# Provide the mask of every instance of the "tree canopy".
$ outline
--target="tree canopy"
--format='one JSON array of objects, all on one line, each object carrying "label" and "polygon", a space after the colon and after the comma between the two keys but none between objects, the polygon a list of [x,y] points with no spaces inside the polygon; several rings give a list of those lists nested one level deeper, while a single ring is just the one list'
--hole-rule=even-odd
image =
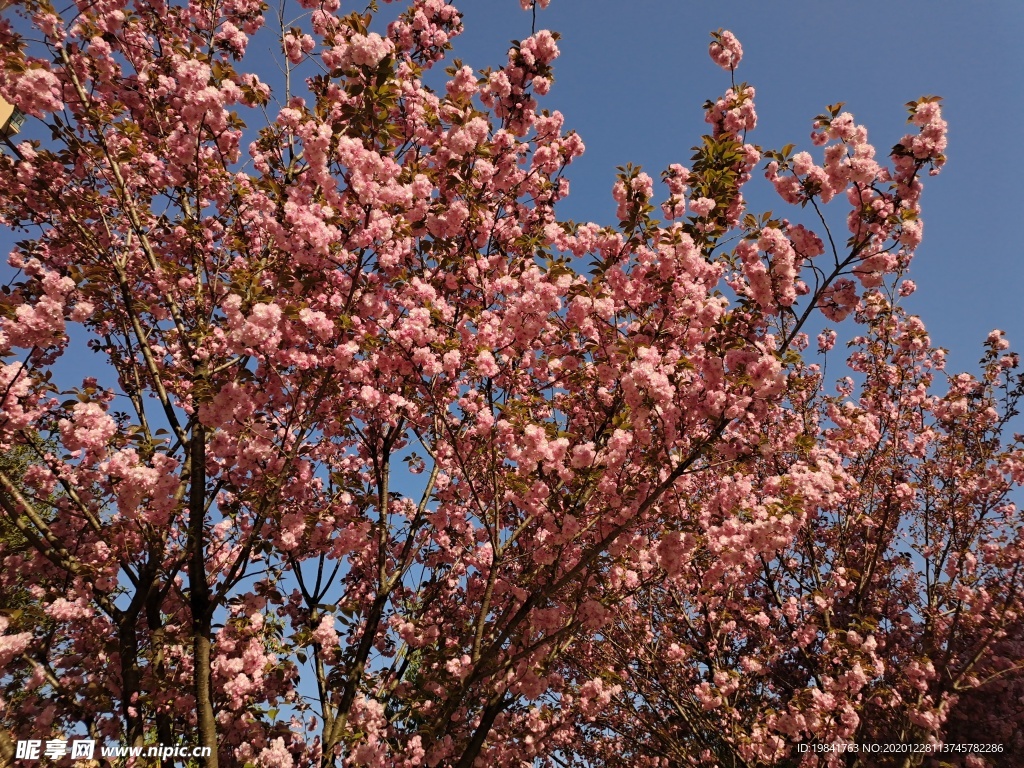
[{"label": "tree canopy", "polygon": [[[1011,495],[1024,479],[1023,446],[1009,430],[1023,387],[1002,332],[989,335],[978,375],[950,374],[921,322],[899,306],[915,285],[904,276],[920,239],[922,182],[945,164],[946,126],[937,97],[910,102],[907,134],[882,158],[841,103],[812,118],[812,146],[758,147],[754,87],[735,78],[743,47],[730,31],[714,31],[708,49],[725,91],[704,104],[707,128],[688,159],[653,177],[636,166],[618,169],[616,226],[561,220],[556,209],[584,140],[540,104],[553,82],[559,35],[542,29],[513,44],[501,66],[478,72],[449,57],[463,17],[443,0],[419,0],[349,13],[335,0],[305,0],[295,26],[257,0],[96,0],[61,10],[46,0],[20,0],[0,24],[0,95],[49,131],[0,158],[0,220],[24,236],[8,259],[15,274],[0,297],[0,722],[13,740],[86,734],[105,743],[208,746],[205,766],[627,766],[1002,765],[1020,745],[1020,711],[1000,722],[1002,698],[1019,700],[1024,520]],[[279,24],[282,83],[265,83],[249,39]],[[748,211],[743,189],[763,172],[785,213]],[[95,362],[72,386],[61,383],[63,359],[87,347]],[[989,754],[954,754],[942,747],[954,737],[1001,745]],[[831,744],[917,744],[897,754],[837,751]],[[448,63],[445,87],[431,88],[427,70]]]}]

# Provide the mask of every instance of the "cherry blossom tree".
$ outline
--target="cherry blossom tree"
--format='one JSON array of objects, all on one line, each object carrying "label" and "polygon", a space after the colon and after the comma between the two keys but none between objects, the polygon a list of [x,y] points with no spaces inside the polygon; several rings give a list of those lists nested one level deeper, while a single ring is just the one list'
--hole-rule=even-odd
[{"label": "cherry blossom tree", "polygon": [[[854,340],[849,365],[862,384],[844,378],[836,395],[824,395],[817,365],[794,373],[789,409],[769,427],[790,436],[766,435],[771,452],[754,462],[734,462],[731,473],[695,478],[685,515],[676,516],[672,558],[632,574],[634,590],[600,640],[580,644],[570,654],[569,669],[603,670],[577,687],[580,711],[591,728],[581,752],[605,765],[659,764],[661,757],[680,765],[916,765],[929,754],[794,754],[792,745],[986,743],[1000,747],[966,765],[1013,765],[1014,740],[1020,738],[1019,714],[1022,524],[1010,493],[1021,482],[1021,436],[1003,439],[1024,390],[1007,342],[998,331],[989,336],[981,377],[944,375],[944,352],[933,348],[920,320],[908,317],[879,292],[866,296],[857,315],[866,333]],[[794,485],[810,463],[832,465],[832,482],[814,491]],[[948,754],[932,757],[930,765],[963,765],[967,755]],[[935,377],[946,379],[938,395]]]},{"label": "cherry blossom tree", "polygon": [[[17,275],[0,298],[0,449],[29,457],[17,471],[0,464],[2,595],[26,592],[30,611],[0,617],[1,721],[15,739],[74,733],[135,745],[188,743],[212,749],[202,766],[563,764],[578,759],[610,764],[783,764],[800,741],[851,737],[935,740],[961,692],[1013,677],[1019,629],[1020,516],[1007,495],[1024,478],[1019,447],[1000,440],[1018,391],[1002,337],[992,337],[982,380],[952,377],[947,395],[928,394],[942,357],[892,295],[921,239],[921,180],[944,164],[945,123],[934,97],[910,104],[910,128],[883,163],[852,115],[833,105],[814,120],[810,151],[765,152],[747,140],[757,121],[753,86],[734,80],[743,49],[729,31],[712,35],[710,57],[728,73],[728,90],[704,106],[709,127],[691,160],[663,171],[664,194],[641,168],[624,167],[613,187],[617,226],[562,221],[554,209],[569,190],[564,170],[585,148],[560,113],[539,108],[552,83],[559,36],[543,29],[514,44],[500,68],[478,71],[455,61],[442,91],[424,83],[463,28],[460,12],[442,0],[413,0],[401,9],[342,14],[337,0],[304,0],[301,19],[276,18],[285,77],[272,89],[246,49],[273,14],[256,0],[101,0],[61,11],[46,0],[23,0],[0,26],[0,94],[51,132],[0,159],[0,217],[25,236],[8,258]],[[850,364],[864,383],[824,396],[825,371],[805,360],[809,332],[850,318],[864,325]],[[749,212],[742,191],[761,164],[795,219]],[[88,346],[91,374],[65,385],[67,358],[82,359]],[[639,742],[623,742],[628,717],[644,724]]]}]

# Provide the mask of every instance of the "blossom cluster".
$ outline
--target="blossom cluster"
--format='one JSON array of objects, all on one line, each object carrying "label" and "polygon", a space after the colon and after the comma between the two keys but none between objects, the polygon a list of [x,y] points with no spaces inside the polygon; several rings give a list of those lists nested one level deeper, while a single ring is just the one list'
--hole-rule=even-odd
[{"label": "blossom cluster", "polygon": [[[272,34],[262,2],[169,3],[104,0],[59,13],[40,3],[23,3],[29,37],[0,22],[0,95],[46,125],[50,141],[26,141],[0,160],[0,219],[25,234],[8,258],[16,274],[0,300],[0,596],[20,609],[0,616],[3,726],[20,739],[85,730],[129,744],[189,741],[214,750],[205,764],[398,766],[661,765],[664,754],[691,764],[789,764],[799,743],[911,733],[940,740],[947,722],[965,722],[956,696],[1006,668],[1020,638],[1021,519],[1010,495],[1024,480],[1022,450],[1002,433],[1021,393],[1005,338],[990,336],[980,376],[951,376],[942,390],[943,354],[895,301],[915,289],[902,275],[921,239],[922,176],[942,168],[947,130],[935,98],[911,104],[911,130],[884,159],[840,104],[815,118],[810,150],[764,151],[750,141],[758,123],[754,86],[733,81],[743,49],[730,31],[713,33],[709,53],[730,83],[704,106],[707,129],[692,157],[657,174],[624,165],[611,186],[617,224],[566,221],[560,215],[568,168],[586,149],[564,114],[541,106],[554,86],[560,36],[543,28],[514,43],[489,70],[454,61],[437,82],[425,72],[445,60],[462,30],[462,14],[445,0],[416,0],[351,14],[336,0],[301,0],[306,15],[278,35],[285,89],[258,77],[252,35]],[[831,355],[852,326],[848,377],[828,396],[822,368],[803,357],[822,320],[849,325],[820,331],[817,349]],[[749,212],[745,191],[762,163],[790,218]],[[77,347],[97,361],[92,376],[58,392],[61,356]],[[521,1],[537,20],[549,3]]]}]

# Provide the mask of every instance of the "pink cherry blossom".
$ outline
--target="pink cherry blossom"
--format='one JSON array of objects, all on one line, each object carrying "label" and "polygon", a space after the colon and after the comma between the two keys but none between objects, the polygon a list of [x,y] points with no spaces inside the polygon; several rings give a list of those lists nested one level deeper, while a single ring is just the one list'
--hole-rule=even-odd
[{"label": "pink cherry blossom", "polygon": [[[976,374],[946,372],[946,354],[899,302],[915,289],[906,272],[924,235],[924,186],[945,162],[947,124],[934,96],[911,102],[908,131],[886,156],[852,114],[835,105],[812,117],[807,146],[761,147],[755,87],[732,80],[743,50],[732,32],[712,34],[711,59],[729,72],[704,104],[705,133],[660,174],[629,164],[617,170],[603,223],[566,219],[571,167],[586,149],[570,115],[543,106],[557,86],[561,35],[542,28],[481,62],[458,63],[462,13],[444,0],[408,0],[356,12],[336,0],[307,0],[285,30],[258,0],[212,4],[104,1],[57,9],[25,6],[18,28],[0,22],[0,93],[34,119],[33,140],[0,157],[0,220],[20,231],[0,309],[0,721],[12,740],[86,735],[122,744],[187,743],[211,748],[200,766],[474,766],[837,765],[836,757],[799,746],[857,742],[934,744],[975,734],[1018,745],[1024,524],[1015,498],[1024,479],[1024,447],[1008,426],[1020,403],[1019,360],[1001,331],[988,336]],[[282,77],[262,82],[267,46],[248,43],[268,21]],[[754,211],[758,185],[783,199],[777,213]]]},{"label": "pink cherry blossom", "polygon": [[738,40],[732,32],[726,30],[715,34],[709,48],[709,52],[713,61],[724,69],[729,70],[735,69],[741,61],[743,53],[742,47]]},{"label": "pink cherry blossom", "polygon": [[715,200],[705,197],[701,197],[690,201],[690,209],[699,217],[705,217],[715,208],[717,204]]}]

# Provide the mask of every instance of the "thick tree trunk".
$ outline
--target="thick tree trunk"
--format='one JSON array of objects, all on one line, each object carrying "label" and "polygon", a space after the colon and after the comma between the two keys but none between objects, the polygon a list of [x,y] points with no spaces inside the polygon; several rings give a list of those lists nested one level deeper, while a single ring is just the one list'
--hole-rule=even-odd
[{"label": "thick tree trunk", "polygon": [[[159,591],[153,589],[150,593],[150,597],[147,601],[146,609],[147,615],[147,625],[150,631],[150,639],[153,655],[153,661],[157,690],[162,690],[165,686],[166,666],[164,662],[164,632],[159,599]],[[175,741],[173,725],[170,715],[162,709],[156,715],[157,740],[162,745],[173,745]],[[170,757],[163,757],[160,764],[162,768],[174,768],[174,760]]]},{"label": "thick tree trunk", "polygon": [[190,558],[189,562],[190,604],[192,616],[194,683],[200,746],[208,748],[210,755],[200,758],[200,768],[218,768],[216,723],[213,705],[211,666],[212,604],[205,559],[205,512],[206,508],[205,431],[201,424],[196,424],[191,437],[190,456],[189,536]]},{"label": "thick tree trunk", "polygon": [[135,747],[144,746],[144,723],[137,713],[138,707],[137,696],[140,692],[140,674],[138,660],[138,643],[134,621],[126,616],[118,630],[118,644],[122,681],[122,705],[125,728],[126,744]]},{"label": "thick tree trunk", "polygon": [[14,742],[9,733],[4,729],[0,729],[0,768],[9,768],[14,765],[16,751]]},{"label": "thick tree trunk", "polygon": [[497,717],[509,703],[504,694],[496,694],[491,700],[483,712],[478,726],[455,768],[471,768],[475,762]]}]

